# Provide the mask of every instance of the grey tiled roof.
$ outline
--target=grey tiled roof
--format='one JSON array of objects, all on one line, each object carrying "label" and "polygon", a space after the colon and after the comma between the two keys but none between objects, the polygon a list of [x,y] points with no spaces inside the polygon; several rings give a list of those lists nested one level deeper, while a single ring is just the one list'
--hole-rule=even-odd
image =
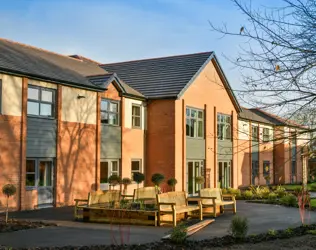
[{"label": "grey tiled roof", "polygon": [[213,52],[206,52],[202,53],[165,57],[124,62],[99,65],[104,69],[110,72],[116,72],[120,79],[121,79],[130,86],[138,91],[148,98],[176,98],[198,71],[209,59]]},{"label": "grey tiled roof", "polygon": [[239,114],[239,117],[243,119],[254,121],[261,123],[272,124],[270,125],[275,125],[275,123],[274,123],[268,119],[257,114],[251,109],[242,108],[242,110]]},{"label": "grey tiled roof", "polygon": [[106,71],[100,68],[97,64],[72,58],[30,46],[10,41],[4,39],[0,39],[0,69],[14,73],[25,74],[25,75],[37,77],[60,82],[69,83],[83,87],[92,88],[96,88],[96,86],[87,79],[86,76],[106,73]]}]

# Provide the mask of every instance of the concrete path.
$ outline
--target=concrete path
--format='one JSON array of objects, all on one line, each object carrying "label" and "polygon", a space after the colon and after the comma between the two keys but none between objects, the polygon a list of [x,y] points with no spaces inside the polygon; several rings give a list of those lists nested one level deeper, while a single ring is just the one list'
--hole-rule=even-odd
[{"label": "concrete path", "polygon": [[[114,225],[76,222],[72,220],[72,207],[66,208],[52,208],[29,212],[17,212],[12,214],[14,218],[37,220],[55,221],[60,227],[55,227],[35,229],[0,234],[0,244],[12,247],[67,246],[71,245],[76,246],[101,244],[106,245],[115,243],[114,238],[120,245],[120,235],[119,226]],[[270,229],[284,229],[301,225],[299,211],[297,208],[291,208],[275,205],[248,203],[238,200],[237,209],[239,215],[248,217],[249,223],[249,234],[265,232]],[[125,239],[123,243],[138,244],[155,241],[159,241],[163,235],[167,233],[171,228],[167,227],[123,226],[124,230],[129,230],[130,233],[125,233],[125,237],[129,235],[129,240]],[[212,237],[226,235],[233,215],[228,212],[217,218],[215,222],[197,233],[190,238],[193,240],[200,240]],[[316,223],[316,212],[310,212],[310,223]]]}]

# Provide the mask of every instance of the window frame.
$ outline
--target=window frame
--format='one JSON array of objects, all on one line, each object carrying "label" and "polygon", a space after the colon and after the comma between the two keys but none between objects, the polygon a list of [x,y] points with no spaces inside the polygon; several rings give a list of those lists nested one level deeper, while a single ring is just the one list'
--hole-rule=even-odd
[{"label": "window frame", "polygon": [[[44,157],[34,158],[29,157],[31,158],[26,158],[25,164],[28,161],[34,161],[35,163],[35,167],[34,171],[36,172],[26,172],[26,164],[25,167],[25,189],[28,190],[37,190],[43,188],[54,188],[55,186],[55,182],[54,184],[55,178],[55,158],[46,158]],[[39,183],[40,174],[39,171],[39,163],[41,162],[51,162],[51,186],[40,186]],[[26,185],[26,178],[27,174],[34,174],[35,178],[35,181],[34,186],[30,186]]]},{"label": "window frame", "polygon": [[[42,118],[51,119],[55,119],[56,115],[56,103],[57,105],[56,98],[57,94],[56,89],[49,88],[41,86],[34,85],[28,84],[27,90],[28,92],[29,88],[33,89],[37,89],[39,93],[38,100],[33,99],[29,99],[29,95],[27,98],[27,107],[29,102],[35,103],[39,104],[38,111],[38,115],[32,114],[28,114],[28,107],[27,110],[27,116],[30,117]],[[47,116],[41,115],[41,104],[47,104],[52,106],[52,114],[51,116]],[[52,92],[52,102],[44,101],[40,100],[42,99],[42,91]]]},{"label": "window frame", "polygon": [[[200,109],[188,106],[186,106],[186,137],[198,139],[204,139],[205,133],[205,113],[204,109]],[[198,135],[199,127],[199,122],[202,122],[202,135],[200,136]],[[193,134],[192,136],[191,131],[192,125],[191,127],[192,121],[192,120],[195,121],[194,126]],[[194,117],[191,116],[191,111],[195,111],[196,112],[196,116]],[[202,118],[199,118],[198,115],[200,111],[202,114]],[[190,128],[188,130],[188,120],[190,121],[189,126],[190,124]],[[187,113],[188,109],[189,111],[189,116]],[[188,136],[188,132],[189,130],[189,134]]]},{"label": "window frame", "polygon": [[[140,172],[138,173],[143,173],[142,164],[142,159],[131,159],[131,178],[134,183],[133,178],[133,173]],[[139,171],[133,171],[132,168],[132,163],[134,162],[138,162],[139,164]]]},{"label": "window frame", "polygon": [[[265,142],[269,142],[270,140],[270,129],[265,127],[263,127],[262,134],[262,141]],[[263,133],[266,131],[268,131],[268,134]]]},{"label": "window frame", "polygon": [[[217,139],[221,141],[231,141],[233,136],[232,135],[232,115],[225,114],[221,113],[217,113]],[[222,130],[222,136],[219,135],[219,126],[222,125],[223,125],[225,129]],[[230,132],[230,138],[228,138],[226,134],[227,128],[228,124],[230,128],[229,130]],[[226,118],[224,119],[225,121],[223,122],[221,121],[221,117],[222,117]],[[226,121],[228,117],[230,118],[230,123],[229,123]]]},{"label": "window frame", "polygon": [[[137,104],[133,103],[132,106],[132,128],[141,129],[142,127],[142,106],[139,104]],[[140,120],[140,125],[138,126],[134,125],[134,118],[139,118]],[[133,114],[133,107],[139,108],[139,116],[135,114]]]},{"label": "window frame", "polygon": [[[253,125],[251,125],[251,141],[255,142],[259,142],[259,126]],[[254,137],[254,129],[255,127],[257,131],[256,132],[256,137]]]},{"label": "window frame", "polygon": [[[101,98],[100,105],[100,120],[101,124],[108,126],[120,126],[120,113],[121,115],[120,106],[120,102],[116,100],[104,98]],[[109,118],[110,113],[111,114],[113,114],[117,115],[117,124],[113,124],[102,122],[102,113],[107,113]],[[110,111],[110,103],[117,104],[117,112]],[[108,110],[102,110],[102,102],[104,101],[108,103]]]},{"label": "window frame", "polygon": [[[120,160],[118,159],[103,159],[105,160],[101,160],[100,163],[102,163],[107,162],[108,164],[108,168],[107,179],[112,175],[113,175],[114,172],[117,173],[118,176],[120,176]],[[116,162],[117,162],[117,171],[113,171],[113,164],[111,163]],[[100,171],[100,176],[99,181],[101,181],[101,168]]]},{"label": "window frame", "polygon": [[[38,185],[37,184],[37,178],[38,180],[37,173],[37,159],[33,158],[28,158],[27,157],[26,162],[29,161],[34,161],[34,172],[28,172],[26,171],[27,169],[26,170],[27,163],[25,166],[25,187],[27,190],[37,189]],[[29,174],[34,174],[34,185],[32,186],[27,185],[26,181],[27,179],[27,175]]]}]

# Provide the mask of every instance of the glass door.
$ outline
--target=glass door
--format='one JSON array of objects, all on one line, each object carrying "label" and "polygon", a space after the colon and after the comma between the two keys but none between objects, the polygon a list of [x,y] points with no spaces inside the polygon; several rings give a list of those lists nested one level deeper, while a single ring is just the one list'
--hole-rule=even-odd
[{"label": "glass door", "polygon": [[53,196],[54,198],[53,191],[53,164],[52,160],[43,160],[39,159],[38,162],[37,166],[37,170],[38,174],[37,173],[38,178],[37,182],[38,186],[38,206],[49,206],[53,205]]},{"label": "glass door", "polygon": [[188,161],[187,164],[187,191],[190,196],[198,195],[198,192],[201,188],[203,184],[199,184],[196,180],[196,177],[203,177],[204,179],[204,171],[203,173],[204,167],[203,169],[204,161],[202,160],[197,160],[193,161]]},{"label": "glass door", "polygon": [[231,187],[231,162],[229,161],[222,161],[218,162],[218,187],[223,188],[227,188]]}]

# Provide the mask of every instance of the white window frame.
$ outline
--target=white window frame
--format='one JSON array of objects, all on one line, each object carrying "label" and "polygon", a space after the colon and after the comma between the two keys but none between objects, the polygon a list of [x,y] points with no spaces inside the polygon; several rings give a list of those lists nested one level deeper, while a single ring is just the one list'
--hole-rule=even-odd
[{"label": "white window frame", "polygon": [[[108,169],[107,178],[108,178],[115,173],[116,173],[116,175],[120,176],[120,164],[119,166],[120,162],[119,159],[104,159],[106,160],[101,160],[102,163],[107,162],[108,164]],[[117,171],[114,171],[113,168],[113,162],[116,162],[117,164]],[[100,179],[99,181],[101,181]]]},{"label": "white window frame", "polygon": [[[120,124],[120,105],[119,101],[103,98],[101,99],[100,108],[100,113],[104,113],[108,115],[108,119],[110,122],[109,115],[116,115],[117,117],[117,124],[114,124],[102,122],[102,115],[100,114],[101,125],[102,124],[112,126],[119,126]],[[117,106],[117,112],[111,111],[110,108],[111,104],[116,104]],[[107,102],[107,110],[102,110],[102,102]]]},{"label": "white window frame", "polygon": [[[204,129],[205,125],[204,118],[204,110],[190,107],[186,107],[186,136],[192,138],[198,138],[203,139],[204,137]],[[199,122],[202,122],[202,135],[200,135],[198,134],[199,128]],[[191,132],[192,122],[194,122],[193,129],[193,135]],[[192,116],[192,112],[196,112],[194,116]],[[199,117],[199,113],[203,114],[202,115],[202,117]]]},{"label": "white window frame", "polygon": [[[140,159],[132,159],[131,162],[131,178],[133,178],[133,173],[139,172],[142,173],[142,160]],[[138,162],[139,164],[139,171],[132,170],[132,163],[134,162]]]},{"label": "white window frame", "polygon": [[[230,115],[225,114],[221,113],[217,113],[217,136],[218,140],[223,141],[228,141],[232,140],[232,116]],[[223,126],[222,133],[222,135],[218,133],[220,132],[219,127],[222,126]],[[228,127],[231,135],[228,137],[226,132],[227,130]],[[230,122],[227,122],[227,119],[230,118]],[[220,118],[222,118],[226,121],[221,121],[223,120]]]},{"label": "white window frame", "polygon": [[[132,106],[132,128],[134,128],[141,129],[142,127],[142,106],[138,104],[133,103]],[[133,114],[133,109],[134,107],[139,108],[139,115]],[[139,126],[135,125],[135,124],[134,120],[137,118],[139,118],[140,121]]]}]

